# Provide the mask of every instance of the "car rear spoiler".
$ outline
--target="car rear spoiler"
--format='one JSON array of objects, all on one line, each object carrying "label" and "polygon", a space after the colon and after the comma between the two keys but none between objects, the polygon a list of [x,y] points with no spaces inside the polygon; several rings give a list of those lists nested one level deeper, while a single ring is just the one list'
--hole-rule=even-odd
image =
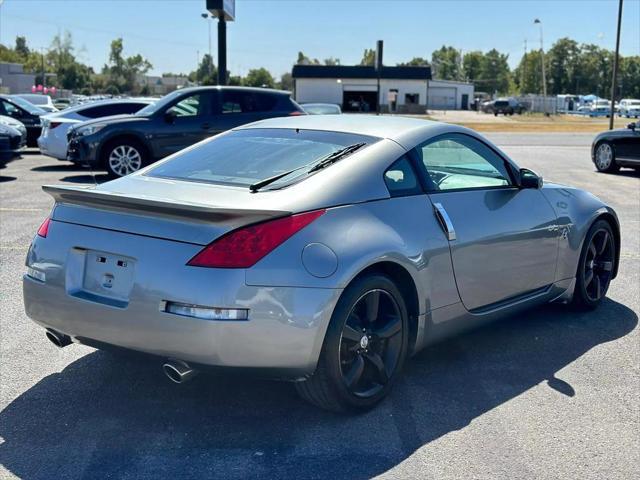
[{"label": "car rear spoiler", "polygon": [[84,187],[43,185],[42,189],[53,197],[57,204],[66,204],[90,207],[102,210],[139,214],[177,219],[186,219],[198,222],[211,223],[237,223],[240,218],[243,224],[253,223],[269,219],[290,215],[290,211],[254,209],[239,209],[184,202],[172,202],[160,198],[126,195],[96,190],[94,186]]}]

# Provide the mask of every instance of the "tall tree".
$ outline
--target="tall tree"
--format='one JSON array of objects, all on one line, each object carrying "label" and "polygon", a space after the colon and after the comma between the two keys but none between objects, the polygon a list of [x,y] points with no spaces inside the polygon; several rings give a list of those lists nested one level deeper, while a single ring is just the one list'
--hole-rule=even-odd
[{"label": "tall tree", "polygon": [[542,57],[539,50],[535,50],[525,54],[521,59],[519,64],[514,71],[513,76],[517,91],[521,94],[536,93],[543,93],[542,84],[541,65]]},{"label": "tall tree", "polygon": [[502,54],[495,49],[492,49],[484,55],[480,74],[483,82],[488,92],[507,93],[509,88],[510,80],[510,71],[508,63],[508,54]]},{"label": "tall tree", "polygon": [[136,76],[145,74],[152,68],[152,64],[146,59],[139,54],[128,57],[123,57],[123,38],[117,38],[111,42],[109,60],[109,64],[103,67],[103,71],[109,78],[109,84],[117,88],[120,93],[125,92],[133,92],[136,87]]},{"label": "tall tree", "polygon": [[293,88],[293,79],[291,73],[286,73],[281,76],[280,82],[277,85],[279,89],[291,91]]},{"label": "tall tree", "polygon": [[374,66],[375,64],[376,51],[373,49],[365,49],[363,53],[363,55],[362,60],[361,60],[359,65],[364,66]]},{"label": "tall tree", "polygon": [[429,66],[429,61],[426,59],[422,57],[415,57],[410,60],[411,61],[398,63],[398,66]]},{"label": "tall tree", "polygon": [[217,70],[213,62],[212,57],[208,54],[204,54],[198,67],[195,73],[193,80],[202,85],[217,85]]},{"label": "tall tree", "polygon": [[247,86],[260,87],[265,87],[272,88],[276,85],[272,75],[267,69],[263,68],[259,68],[257,69],[251,69],[245,78],[243,83]]},{"label": "tall tree", "polygon": [[466,80],[472,82],[480,79],[482,70],[482,66],[484,59],[484,54],[480,51],[472,51],[464,54],[463,59],[463,75]]},{"label": "tall tree", "polygon": [[445,80],[457,80],[461,78],[460,65],[460,54],[458,50],[451,46],[443,46],[432,53],[432,58],[433,76],[438,79]]},{"label": "tall tree", "polygon": [[319,65],[320,63],[318,59],[317,58],[313,59],[307,56],[301,51],[299,51],[298,54],[296,62],[297,65]]},{"label": "tall tree", "polygon": [[15,42],[15,49],[14,49],[17,54],[24,58],[26,58],[29,56],[30,50],[27,45],[26,38],[27,37],[21,36],[17,36]]},{"label": "tall tree", "polygon": [[579,74],[580,49],[577,42],[568,38],[561,38],[554,43],[545,56],[545,66],[547,70],[547,79],[549,83],[548,90],[550,94],[560,94],[576,91],[576,75]]}]

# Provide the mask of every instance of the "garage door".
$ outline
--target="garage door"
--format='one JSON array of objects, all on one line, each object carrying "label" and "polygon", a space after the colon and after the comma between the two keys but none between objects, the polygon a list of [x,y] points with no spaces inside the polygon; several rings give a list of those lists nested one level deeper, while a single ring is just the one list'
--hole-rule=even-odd
[{"label": "garage door", "polygon": [[446,87],[429,87],[429,101],[428,108],[437,109],[456,109],[456,97],[457,93],[456,88]]}]

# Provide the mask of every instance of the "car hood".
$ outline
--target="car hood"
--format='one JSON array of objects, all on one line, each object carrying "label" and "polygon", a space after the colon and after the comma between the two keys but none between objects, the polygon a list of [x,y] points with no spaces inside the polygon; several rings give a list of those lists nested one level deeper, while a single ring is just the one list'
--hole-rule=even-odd
[{"label": "car hood", "polygon": [[[618,138],[631,136],[637,134],[629,128],[622,128],[620,129],[616,129],[602,132],[595,137],[594,143],[604,138]],[[637,133],[640,129],[640,126],[636,130]]]},{"label": "car hood", "polygon": [[24,128],[24,126],[22,122],[13,118],[8,116],[4,116],[0,115],[0,125],[4,124],[10,126],[14,128]]},{"label": "car hood", "polygon": [[111,125],[127,123],[136,122],[145,122],[149,120],[149,117],[139,116],[128,114],[123,115],[119,115],[103,117],[89,120],[82,122],[82,126],[92,125],[97,124],[102,124]]}]

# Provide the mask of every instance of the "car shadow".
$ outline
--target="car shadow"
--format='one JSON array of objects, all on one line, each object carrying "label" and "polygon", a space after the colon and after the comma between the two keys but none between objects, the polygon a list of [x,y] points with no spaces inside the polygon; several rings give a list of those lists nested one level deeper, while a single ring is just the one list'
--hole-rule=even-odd
[{"label": "car shadow", "polygon": [[330,414],[313,408],[297,398],[292,385],[237,377],[201,375],[185,385],[173,385],[160,372],[159,362],[125,358],[105,352],[93,352],[68,365],[62,372],[47,376],[8,405],[0,414],[0,463],[19,478],[84,478],[88,477],[141,478],[370,478],[399,464],[419,448],[455,430],[461,429],[478,417],[541,383],[567,397],[589,395],[556,377],[556,373],[598,345],[618,339],[634,329],[639,319],[630,308],[607,299],[596,312],[576,313],[560,306],[545,306],[430,347],[409,361],[403,376],[388,399],[369,413],[351,416]]},{"label": "car shadow", "polygon": [[13,181],[17,179],[17,177],[11,176],[6,176],[0,175],[0,183],[8,182]]},{"label": "car shadow", "polygon": [[38,172],[62,172],[85,171],[89,171],[85,167],[72,163],[59,163],[61,164],[49,165],[45,165],[31,168],[31,171]]}]

